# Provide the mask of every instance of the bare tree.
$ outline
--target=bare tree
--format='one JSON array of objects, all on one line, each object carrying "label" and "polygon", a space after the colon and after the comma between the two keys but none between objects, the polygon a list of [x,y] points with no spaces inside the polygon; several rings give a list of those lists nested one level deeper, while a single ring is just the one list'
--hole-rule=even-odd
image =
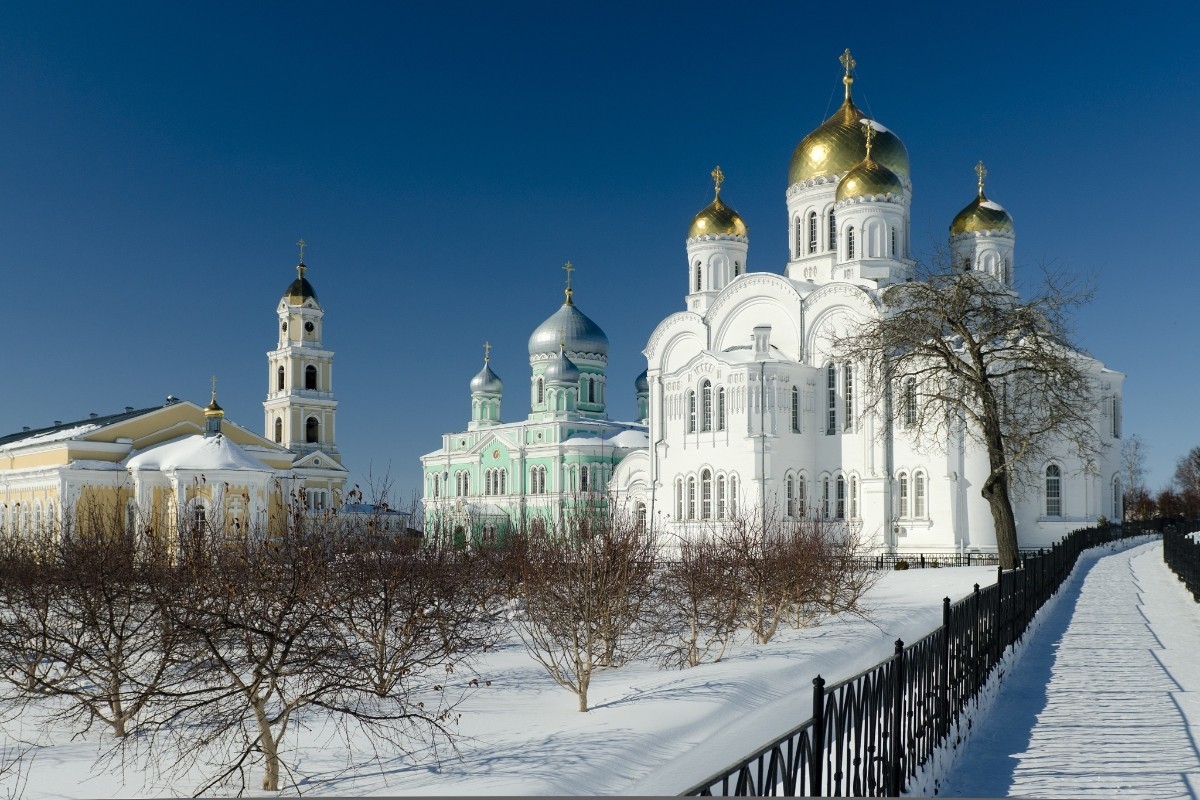
[{"label": "bare tree", "polygon": [[1178,460],[1174,476],[1174,482],[1179,498],[1182,514],[1191,517],[1200,515],[1200,445],[1191,449]]},{"label": "bare tree", "polygon": [[1097,404],[1092,390],[1095,363],[1072,344],[1070,313],[1091,298],[1091,291],[1050,273],[1035,294],[1024,300],[985,273],[938,266],[917,269],[911,281],[889,287],[882,293],[880,314],[833,341],[838,357],[862,364],[875,379],[867,382],[863,410],[890,416],[895,395],[900,415],[911,434],[926,441],[944,441],[959,433],[984,447],[990,469],[980,489],[993,517],[1001,566],[1015,568],[1019,553],[1012,499],[1041,456],[1064,444],[1073,448],[1087,469],[1105,446],[1093,422]]},{"label": "bare tree", "polygon": [[648,645],[639,626],[652,593],[657,551],[654,536],[625,513],[590,506],[590,498],[577,499],[574,510],[561,526],[540,534],[522,536],[525,556],[521,574],[521,612],[515,622],[516,630],[530,654],[558,684],[577,695],[579,711],[588,711],[588,693],[592,675],[601,669],[619,666]]},{"label": "bare tree", "polygon": [[655,648],[665,666],[696,666],[707,660],[719,662],[741,625],[740,616],[745,589],[737,568],[737,560],[727,538],[715,528],[695,537],[681,536],[675,547],[674,559],[663,565],[658,576],[660,594],[652,614]]},{"label": "bare tree", "polygon": [[1139,435],[1134,434],[1127,437],[1123,442],[1121,458],[1121,468],[1123,484],[1127,493],[1134,493],[1145,489],[1147,447]]}]

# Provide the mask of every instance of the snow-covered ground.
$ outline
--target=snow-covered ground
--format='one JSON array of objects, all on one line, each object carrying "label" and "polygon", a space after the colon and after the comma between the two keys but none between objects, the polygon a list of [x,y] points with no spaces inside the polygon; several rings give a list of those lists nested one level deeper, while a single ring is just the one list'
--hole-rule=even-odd
[{"label": "snow-covered ground", "polygon": [[[447,752],[438,764],[385,753],[377,764],[364,745],[348,765],[344,747],[309,730],[292,740],[288,760],[302,792],[320,795],[420,794],[425,795],[506,794],[675,794],[811,716],[811,679],[820,674],[832,684],[890,656],[896,638],[913,641],[940,625],[941,597],[965,597],[976,583],[987,586],[996,579],[993,567],[888,572],[870,594],[871,620],[837,618],[805,631],[783,630],[766,646],[742,642],[721,662],[684,670],[663,670],[651,663],[638,663],[603,673],[593,680],[588,713],[578,713],[576,699],[554,683],[515,640],[477,663],[478,675],[492,681],[462,703],[457,756]],[[98,730],[75,741],[68,730],[43,730],[35,717],[27,716],[6,723],[10,736],[40,742],[21,765],[26,798],[188,795],[194,792],[202,777],[198,772],[173,782],[159,778],[133,763],[121,769],[98,769],[94,760],[103,743]],[[16,776],[0,777],[0,799],[19,786]]]},{"label": "snow-covered ground", "polygon": [[973,732],[939,790],[942,796],[972,796],[1197,798],[1200,792],[1200,608],[1162,560],[1161,541],[1094,558],[1085,558],[1024,644],[1019,661],[1001,683],[989,713],[976,715]]}]

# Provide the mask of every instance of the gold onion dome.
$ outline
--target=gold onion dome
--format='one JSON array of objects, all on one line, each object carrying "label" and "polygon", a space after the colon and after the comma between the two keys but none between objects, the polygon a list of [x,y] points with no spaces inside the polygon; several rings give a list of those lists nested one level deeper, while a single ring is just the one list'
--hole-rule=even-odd
[{"label": "gold onion dome", "polygon": [[746,236],[748,228],[738,213],[720,199],[720,188],[725,176],[718,165],[711,173],[715,184],[715,193],[714,200],[694,217],[688,230],[687,239],[705,235],[723,235]]},{"label": "gold onion dome", "polygon": [[839,201],[849,198],[891,194],[902,196],[903,186],[901,179],[891,170],[874,160],[868,152],[867,158],[848,172],[839,182],[835,198]]},{"label": "gold onion dome", "polygon": [[976,198],[958,213],[951,224],[950,231],[952,236],[961,234],[987,231],[991,232],[1012,233],[1014,229],[1012,217],[1001,205],[988,199],[984,192],[984,179],[988,173],[980,161],[975,168],[978,178],[978,192]]},{"label": "gold onion dome", "polygon": [[820,176],[838,175],[847,172],[863,161],[866,148],[864,122],[869,121],[874,133],[873,158],[902,179],[910,177],[909,157],[903,142],[892,132],[875,121],[870,121],[865,113],[856,106],[850,96],[853,77],[849,74],[855,63],[847,50],[841,58],[845,71],[843,82],[845,86],[845,100],[836,112],[801,141],[793,153],[789,169],[789,186]]},{"label": "gold onion dome", "polygon": [[302,305],[308,298],[319,303],[315,290],[305,277],[306,265],[301,263],[297,265],[297,278],[291,282],[284,294],[284,299],[294,305]]}]

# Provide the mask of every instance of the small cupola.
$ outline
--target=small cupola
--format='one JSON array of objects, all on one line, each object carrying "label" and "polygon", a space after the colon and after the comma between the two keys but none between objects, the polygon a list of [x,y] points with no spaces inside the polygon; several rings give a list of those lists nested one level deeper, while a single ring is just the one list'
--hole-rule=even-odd
[{"label": "small cupola", "polygon": [[204,435],[206,438],[221,434],[221,428],[224,412],[221,406],[217,403],[216,394],[216,383],[217,379],[214,375],[211,379],[212,383],[212,394],[210,402],[204,409],[205,427]]},{"label": "small cupola", "polygon": [[981,160],[975,167],[977,179],[977,196],[955,216],[950,226],[950,251],[955,269],[985,273],[995,278],[1004,286],[1011,287],[1013,283],[1013,263],[1015,244],[1015,230],[1012,217],[1001,205],[989,199],[984,192],[984,180],[988,173]]},{"label": "small cupola", "polygon": [[688,264],[688,280],[687,307],[689,311],[704,312],[717,294],[732,281],[746,272],[748,251],[748,228],[738,213],[722,201],[720,192],[725,177],[719,165],[710,172],[714,183],[714,200],[694,216],[689,228],[686,246]]},{"label": "small cupola", "polygon": [[694,216],[687,234],[689,239],[702,235],[727,236],[748,236],[747,226],[736,211],[721,200],[720,194],[724,176],[719,165],[711,172],[715,188],[713,201]]}]

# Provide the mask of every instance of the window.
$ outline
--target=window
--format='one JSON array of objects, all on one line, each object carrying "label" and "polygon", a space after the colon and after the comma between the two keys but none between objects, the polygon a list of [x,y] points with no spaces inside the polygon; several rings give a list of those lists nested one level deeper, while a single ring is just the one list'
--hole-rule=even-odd
[{"label": "window", "polygon": [[802,517],[807,516],[808,512],[807,501],[808,503],[807,484],[806,474],[802,473],[797,477],[796,488],[796,504],[797,516]]},{"label": "window", "polygon": [[701,472],[701,518],[707,520],[712,518],[712,475],[710,470],[706,469]]},{"label": "window", "polygon": [[315,443],[319,442],[319,421],[314,417],[309,417],[306,421],[305,431],[306,433],[306,443]]},{"label": "window", "polygon": [[738,511],[738,480],[736,475],[731,475],[729,479],[730,488],[729,491],[729,506],[731,515],[736,515]]},{"label": "window", "polygon": [[1122,411],[1121,406],[1121,398],[1115,394],[1111,399],[1111,434],[1113,438],[1121,438],[1121,415]]},{"label": "window", "polygon": [[828,239],[827,250],[831,251],[835,249],[837,238],[837,231],[835,213],[832,209],[829,211],[828,224]]},{"label": "window", "polygon": [[902,415],[905,426],[910,427],[915,426],[917,422],[917,413],[916,400],[915,379],[910,377],[905,380],[903,388],[902,399]]},{"label": "window", "polygon": [[795,255],[799,257],[803,251],[802,246],[803,239],[802,234],[802,223],[801,219],[797,218],[795,224]]},{"label": "window", "polygon": [[793,386],[791,390],[791,398],[792,432],[800,433],[800,395],[798,387]]},{"label": "window", "polygon": [[726,490],[726,478],[721,474],[717,479],[716,490],[717,514],[717,519],[724,519],[726,516],[727,503],[725,494]]},{"label": "window", "polygon": [[127,502],[125,514],[125,534],[132,535],[136,533],[137,512],[137,505],[132,499]]},{"label": "window", "polygon": [[908,516],[909,500],[909,485],[907,473],[900,473],[898,477],[898,516],[903,518]]},{"label": "window", "polygon": [[695,477],[688,477],[687,506],[687,518],[693,521],[696,517],[696,481]]},{"label": "window", "polygon": [[696,431],[697,414],[696,403],[696,396],[694,391],[687,392],[688,414],[688,425],[687,430],[690,434]]},{"label": "window", "polygon": [[817,216],[815,212],[810,212],[808,220],[809,221],[808,230],[808,253],[815,253],[817,250]]},{"label": "window", "polygon": [[589,377],[588,381],[587,398],[589,403],[594,403],[596,400],[596,394],[595,377]]},{"label": "window", "polygon": [[854,386],[853,379],[853,370],[850,364],[844,365],[844,422],[843,427],[845,432],[850,432],[853,427],[854,412],[853,393]]},{"label": "window", "polygon": [[846,246],[846,256],[847,260],[855,259],[855,231],[853,226],[849,226],[847,229]]},{"label": "window", "polygon": [[697,261],[695,265],[695,291],[698,292],[702,290],[702,273],[701,262]]},{"label": "window", "polygon": [[822,517],[828,519],[830,515],[830,482],[829,477],[824,477],[822,481]]},{"label": "window", "polygon": [[684,495],[683,482],[682,478],[676,479],[676,519],[681,521],[684,517]]},{"label": "window", "polygon": [[712,429],[713,418],[712,395],[712,386],[710,381],[706,380],[701,384],[702,412],[701,423],[703,431],[708,431]]},{"label": "window", "polygon": [[826,368],[827,376],[827,435],[833,435],[836,431],[836,394],[837,374],[835,364],[829,363]]},{"label": "window", "polygon": [[795,516],[795,478],[789,474],[786,479],[786,516],[790,518]]},{"label": "window", "polygon": [[1061,471],[1057,465],[1052,464],[1047,467],[1045,475],[1046,509],[1046,516],[1053,517],[1062,516]]},{"label": "window", "polygon": [[846,515],[846,485],[844,476],[838,475],[836,479],[836,498],[835,517],[838,519],[844,519]]},{"label": "window", "polygon": [[896,227],[893,226],[890,231],[890,254],[893,258],[897,256],[896,245]]},{"label": "window", "polygon": [[579,492],[586,493],[590,491],[590,468],[585,465],[579,468]]},{"label": "window", "polygon": [[1123,499],[1120,479],[1119,476],[1114,476],[1112,483],[1112,493],[1111,516],[1112,521],[1120,521],[1123,516]]},{"label": "window", "polygon": [[645,531],[647,522],[647,508],[644,502],[638,502],[636,506],[636,524],[639,531]]},{"label": "window", "polygon": [[193,532],[203,532],[207,524],[207,510],[204,504],[200,502],[196,502],[191,511],[190,520],[191,527]]},{"label": "window", "polygon": [[280,366],[277,371],[277,390],[282,392],[285,388],[285,370],[283,366]]},{"label": "window", "polygon": [[317,379],[317,371],[316,367],[312,365],[308,365],[305,369],[305,390],[315,390],[318,388]]},{"label": "window", "polygon": [[544,387],[544,383],[542,378],[538,377],[535,382],[535,391],[536,403],[540,405],[545,402]]},{"label": "window", "polygon": [[740,262],[734,261],[734,267],[733,276],[736,277],[741,274],[740,266]]},{"label": "window", "polygon": [[274,439],[276,443],[282,443],[282,419],[277,417],[274,426]]},{"label": "window", "polygon": [[849,515],[851,519],[858,519],[858,484],[856,476],[851,476],[849,484],[850,492],[850,502]]},{"label": "window", "polygon": [[726,426],[726,393],[724,387],[719,387],[717,394],[717,422],[716,424],[717,430],[725,430]]},{"label": "window", "polygon": [[926,511],[926,480],[924,472],[916,472],[913,477],[913,483],[914,507],[913,516],[919,518],[925,518],[927,514]]}]

